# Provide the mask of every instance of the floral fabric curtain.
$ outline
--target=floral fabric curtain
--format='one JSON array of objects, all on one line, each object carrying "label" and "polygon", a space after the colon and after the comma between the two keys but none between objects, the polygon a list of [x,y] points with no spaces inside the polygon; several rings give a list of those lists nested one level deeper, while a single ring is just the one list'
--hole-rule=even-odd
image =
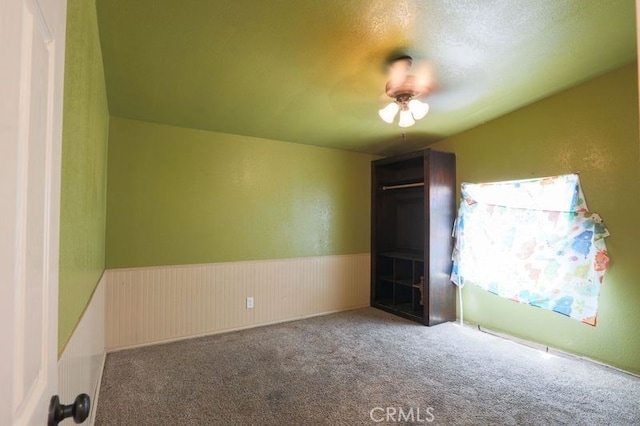
[{"label": "floral fabric curtain", "polygon": [[459,286],[471,283],[499,296],[557,312],[591,325],[596,326],[599,290],[609,259],[604,239],[609,235],[600,216],[588,210],[577,174],[545,178],[482,184],[463,183],[459,213],[454,229],[455,245],[453,253],[452,281]]}]

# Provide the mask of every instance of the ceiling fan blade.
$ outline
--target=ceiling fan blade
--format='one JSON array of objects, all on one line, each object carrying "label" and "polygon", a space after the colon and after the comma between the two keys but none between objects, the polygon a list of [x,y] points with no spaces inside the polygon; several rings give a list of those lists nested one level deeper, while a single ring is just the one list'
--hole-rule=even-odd
[{"label": "ceiling fan blade", "polygon": [[388,72],[389,76],[389,80],[388,84],[390,87],[394,87],[402,85],[405,81],[410,69],[412,65],[412,60],[408,57],[402,57],[397,59],[390,63]]},{"label": "ceiling fan blade", "polygon": [[429,62],[422,61],[415,65],[414,66],[413,79],[414,91],[421,96],[426,95],[435,89],[435,80],[434,75],[433,68]]},{"label": "ceiling fan blade", "polygon": [[484,92],[484,87],[475,87],[471,85],[464,85],[454,88],[439,89],[427,96],[425,100],[430,104],[434,111],[444,112],[449,111],[454,111],[468,106],[474,103]]},{"label": "ceiling fan blade", "polygon": [[424,60],[416,61],[408,56],[402,56],[392,61],[389,66],[389,79],[385,88],[387,96],[394,97],[400,94],[408,93],[417,96],[422,96],[432,91],[435,86],[435,82],[433,68],[429,62]]}]

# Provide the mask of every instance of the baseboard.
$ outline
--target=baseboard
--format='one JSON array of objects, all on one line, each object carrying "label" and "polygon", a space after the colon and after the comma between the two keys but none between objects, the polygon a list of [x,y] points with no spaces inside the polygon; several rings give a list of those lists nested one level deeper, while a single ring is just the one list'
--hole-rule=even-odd
[{"label": "baseboard", "polygon": [[100,364],[99,370],[99,374],[96,381],[96,387],[94,393],[94,397],[92,401],[92,407],[89,422],[89,426],[94,426],[96,418],[97,412],[97,408],[99,403],[100,389],[102,381],[106,359],[106,354],[107,356],[106,350],[103,354]]},{"label": "baseboard", "polygon": [[106,356],[105,345],[105,302],[106,276],[103,274],[86,309],[64,349],[58,361],[58,393],[62,402],[68,404],[72,402],[78,394],[85,393],[89,395],[91,399],[90,425],[94,423],[97,410],[97,398]]},{"label": "baseboard", "polygon": [[485,333],[517,343],[555,356],[579,360],[592,363],[605,368],[614,370],[640,379],[640,375],[591,358],[576,354],[552,347],[542,343],[532,341],[518,337],[502,332],[487,328],[478,324],[465,323],[463,324],[468,327],[473,328],[481,332]]}]

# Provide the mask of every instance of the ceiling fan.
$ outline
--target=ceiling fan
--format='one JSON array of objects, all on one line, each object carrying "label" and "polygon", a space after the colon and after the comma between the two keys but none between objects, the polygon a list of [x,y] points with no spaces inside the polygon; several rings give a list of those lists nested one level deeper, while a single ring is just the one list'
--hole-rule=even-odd
[{"label": "ceiling fan", "polygon": [[398,126],[403,127],[409,127],[415,124],[415,120],[423,119],[429,111],[429,105],[418,98],[428,95],[434,88],[432,73],[428,64],[423,62],[415,65],[412,56],[402,55],[389,60],[388,71],[389,78],[385,87],[385,94],[394,100],[379,111],[379,116],[386,122],[391,124],[399,113]]}]

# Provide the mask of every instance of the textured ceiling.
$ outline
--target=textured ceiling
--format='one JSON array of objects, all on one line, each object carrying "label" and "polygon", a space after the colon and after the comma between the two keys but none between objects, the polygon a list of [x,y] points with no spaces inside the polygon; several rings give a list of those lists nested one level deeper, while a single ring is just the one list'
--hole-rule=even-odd
[{"label": "textured ceiling", "polygon": [[[633,0],[232,0],[97,0],[99,23],[110,113],[115,116],[185,127],[380,154],[408,151],[470,128],[590,78],[636,60],[635,10]],[[436,88],[426,99],[432,111],[414,126],[405,130],[381,121],[376,112],[384,104],[385,62],[390,55],[401,50],[429,63],[434,71]]]}]

